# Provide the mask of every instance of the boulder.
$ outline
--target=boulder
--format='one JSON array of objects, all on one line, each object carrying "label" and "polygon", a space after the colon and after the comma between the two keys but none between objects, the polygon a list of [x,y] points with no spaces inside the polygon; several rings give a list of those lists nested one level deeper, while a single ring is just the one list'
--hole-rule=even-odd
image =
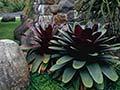
[{"label": "boulder", "polygon": [[19,47],[18,44],[11,40],[0,40],[0,90],[26,90],[27,84],[28,86],[29,81],[28,76],[29,78],[29,73],[27,63],[24,56],[22,51]]},{"label": "boulder", "polygon": [[58,3],[59,8],[59,12],[60,11],[63,13],[65,13],[69,11],[74,9],[74,2],[76,1],[72,0],[60,0],[59,5]]},{"label": "boulder", "polygon": [[2,17],[1,22],[15,22],[16,20],[15,16],[10,15],[6,15]]}]

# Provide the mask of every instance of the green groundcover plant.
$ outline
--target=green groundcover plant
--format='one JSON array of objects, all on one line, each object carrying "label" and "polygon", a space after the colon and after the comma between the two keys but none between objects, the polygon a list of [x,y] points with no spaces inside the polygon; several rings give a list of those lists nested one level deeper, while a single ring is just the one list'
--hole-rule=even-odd
[{"label": "green groundcover plant", "polygon": [[51,78],[50,77],[48,74],[42,74],[40,75],[37,73],[33,74],[31,74],[30,83],[29,88],[28,86],[27,90],[66,90],[68,89],[64,88],[62,83],[60,82],[58,82],[54,80]]}]

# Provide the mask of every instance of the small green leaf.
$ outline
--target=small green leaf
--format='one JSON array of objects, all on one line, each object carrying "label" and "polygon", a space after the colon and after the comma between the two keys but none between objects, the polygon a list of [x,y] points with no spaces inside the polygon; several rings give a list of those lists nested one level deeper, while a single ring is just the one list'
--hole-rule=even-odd
[{"label": "small green leaf", "polygon": [[50,59],[50,55],[45,54],[44,56],[43,63],[48,63]]},{"label": "small green leaf", "polygon": [[65,56],[61,57],[61,58],[57,60],[56,64],[60,65],[61,64],[65,63],[72,60],[74,58],[69,56],[68,56]]},{"label": "small green leaf", "polygon": [[79,77],[73,81],[73,84],[74,90],[78,90],[80,86],[80,78]]},{"label": "small green leaf", "polygon": [[105,65],[101,66],[102,71],[106,77],[107,77],[111,80],[113,81],[117,81],[119,76],[117,74],[113,67],[110,65]]},{"label": "small green leaf", "polygon": [[60,44],[55,40],[51,40],[50,43],[58,45]]},{"label": "small green leaf", "polygon": [[63,34],[65,37],[69,39],[68,42],[70,39],[70,42],[73,41],[66,31],[60,30],[58,31]]},{"label": "small green leaf", "polygon": [[58,47],[50,46],[49,49],[60,51],[65,51],[65,49],[61,47]]},{"label": "small green leaf", "polygon": [[79,69],[83,67],[86,63],[86,61],[82,61],[74,60],[73,63],[73,68],[75,69]]},{"label": "small green leaf", "polygon": [[103,77],[101,69],[99,65],[100,64],[94,63],[90,63],[92,64],[87,65],[87,68],[90,74],[96,83],[101,84],[103,83]]},{"label": "small green leaf", "polygon": [[94,54],[88,54],[91,56],[98,56],[100,54],[96,53],[92,53]]},{"label": "small green leaf", "polygon": [[82,70],[84,71],[80,71],[80,75],[83,83],[85,87],[90,88],[93,86],[93,81],[90,75],[89,76],[89,72],[86,70]]},{"label": "small green leaf", "polygon": [[59,64],[61,65],[56,64],[54,65],[50,68],[50,71],[55,71],[63,67],[65,65],[63,64]]},{"label": "small green leaf", "polygon": [[116,47],[120,47],[120,43],[115,44],[109,46]]},{"label": "small green leaf", "polygon": [[107,31],[104,27],[104,25],[101,29],[100,28],[98,32],[101,32],[101,35],[95,40],[95,44],[100,38],[104,37],[103,36]]},{"label": "small green leaf", "polygon": [[62,77],[62,81],[65,83],[67,83],[72,79],[76,72],[76,70],[72,68],[69,68],[65,69]]},{"label": "small green leaf", "polygon": [[63,45],[67,45],[67,43],[61,40],[58,40],[59,43]]},{"label": "small green leaf", "polygon": [[120,47],[110,47],[110,48],[102,50],[103,51],[115,51],[120,49]]},{"label": "small green leaf", "polygon": [[27,55],[26,58],[26,59],[29,65],[29,63],[30,63],[35,59],[36,55],[32,50],[30,50]]},{"label": "small green leaf", "polygon": [[54,54],[52,55],[51,56],[52,60],[53,58],[57,58],[61,56],[58,54]]},{"label": "small green leaf", "polygon": [[99,90],[104,90],[104,83],[100,84],[95,83],[95,87]]},{"label": "small green leaf", "polygon": [[32,73],[36,72],[43,60],[43,57],[38,55],[37,56],[32,65]]},{"label": "small green leaf", "polygon": [[101,43],[105,43],[112,40],[116,38],[114,35],[113,37],[109,38],[106,40]]}]

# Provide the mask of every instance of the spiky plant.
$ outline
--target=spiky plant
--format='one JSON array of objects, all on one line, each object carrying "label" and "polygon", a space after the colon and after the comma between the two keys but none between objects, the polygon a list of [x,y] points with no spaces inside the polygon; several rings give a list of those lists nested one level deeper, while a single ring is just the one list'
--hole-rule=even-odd
[{"label": "spiky plant", "polygon": [[[59,30],[59,36],[54,36],[50,43],[51,44],[49,48],[52,50],[52,56],[51,58],[56,62],[50,69],[50,71],[54,72],[54,75],[59,78],[60,76],[64,83],[77,82],[82,82],[85,87],[88,88],[95,86],[100,89],[100,90],[104,88],[104,85],[106,78],[111,80],[113,81],[117,81],[119,76],[118,75],[115,70],[113,65],[116,64],[117,66],[120,62],[118,60],[119,58],[115,56],[114,56],[109,52],[120,49],[120,44],[115,44],[113,45],[109,44],[109,41],[115,39],[115,37],[110,37],[112,38],[105,37],[106,29],[103,28],[105,27],[101,27],[99,30],[97,24],[93,25],[93,27],[91,28],[87,28],[87,26],[84,30],[79,24],[76,24],[72,30],[72,27],[69,25],[68,31]],[[74,85],[79,85],[78,83]]]},{"label": "spiky plant", "polygon": [[31,70],[33,73],[37,71],[40,73],[40,72],[45,71],[48,65],[48,63],[50,59],[50,50],[48,49],[49,43],[49,42],[52,38],[53,35],[52,34],[53,29],[51,25],[47,25],[49,26],[44,29],[43,30],[42,26],[37,23],[32,25],[31,24],[30,28],[33,32],[34,33],[33,40],[34,42],[31,49],[29,50],[26,57],[29,65],[30,65]]}]

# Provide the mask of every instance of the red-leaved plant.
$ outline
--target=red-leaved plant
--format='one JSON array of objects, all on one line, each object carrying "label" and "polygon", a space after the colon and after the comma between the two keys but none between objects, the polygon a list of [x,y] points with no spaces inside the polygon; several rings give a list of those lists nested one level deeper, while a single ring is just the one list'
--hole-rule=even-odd
[{"label": "red-leaved plant", "polygon": [[37,71],[40,73],[41,72],[43,72],[47,69],[49,60],[50,60],[50,49],[48,48],[49,44],[49,41],[52,39],[53,35],[53,29],[52,25],[49,24],[45,29],[41,28],[43,27],[37,23],[32,23],[34,24],[30,26],[30,28],[32,31],[34,35],[32,38],[33,38],[34,43],[32,43],[32,47],[31,48],[28,52],[26,57],[29,65],[30,65],[30,68],[32,72],[33,73]]},{"label": "red-leaved plant", "polygon": [[82,88],[84,84],[84,87],[89,88],[93,88],[93,87],[100,90],[103,90],[106,84],[105,83],[106,80],[117,81],[119,76],[118,75],[115,70],[113,65],[116,64],[116,65],[120,64],[119,58],[109,53],[112,51],[114,51],[120,49],[120,43],[111,45],[109,42],[110,40],[114,40],[115,38],[114,36],[110,38],[105,36],[106,31],[107,30],[102,27],[99,29],[97,24],[93,25],[93,27],[91,28],[87,28],[87,26],[84,30],[79,24],[76,24],[73,28],[69,25],[68,31],[59,30],[59,35],[54,35],[53,40],[50,41],[51,44],[49,48],[52,50],[52,54],[51,58],[56,62],[49,70],[53,72],[53,76],[54,76],[57,78],[61,78],[64,83],[71,83],[76,86],[78,90],[81,85],[81,89]]}]

